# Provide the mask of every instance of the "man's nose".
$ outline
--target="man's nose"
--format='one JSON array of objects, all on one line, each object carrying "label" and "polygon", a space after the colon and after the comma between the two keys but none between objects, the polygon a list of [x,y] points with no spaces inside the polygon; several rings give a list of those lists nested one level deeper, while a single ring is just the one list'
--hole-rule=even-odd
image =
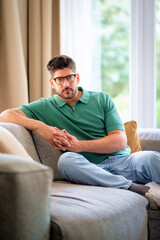
[{"label": "man's nose", "polygon": [[69,87],[69,84],[67,80],[66,79],[65,77],[64,79],[63,86],[67,87],[68,85]]}]

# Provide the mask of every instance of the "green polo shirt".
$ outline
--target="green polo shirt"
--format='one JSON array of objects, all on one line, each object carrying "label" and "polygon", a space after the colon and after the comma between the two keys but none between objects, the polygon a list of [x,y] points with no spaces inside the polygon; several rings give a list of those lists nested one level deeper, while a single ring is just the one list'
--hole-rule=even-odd
[{"label": "green polo shirt", "polygon": [[[54,97],[42,98],[27,105],[22,105],[19,109],[23,111],[28,117],[41,121],[48,125],[56,127],[60,129],[66,129],[70,134],[75,136],[80,140],[90,140],[102,138],[108,134],[108,132],[115,130],[123,130],[124,132],[124,127],[119,115],[113,102],[109,95],[99,92],[88,91],[80,87],[79,86],[79,90],[83,92],[82,96],[75,104],[74,108],[69,104],[59,99],[58,95],[52,95]],[[125,155],[130,153],[130,148],[128,147],[124,150],[116,152],[109,154],[101,154],[85,152],[79,153],[86,157],[91,163],[99,163],[104,160],[110,155]]]}]

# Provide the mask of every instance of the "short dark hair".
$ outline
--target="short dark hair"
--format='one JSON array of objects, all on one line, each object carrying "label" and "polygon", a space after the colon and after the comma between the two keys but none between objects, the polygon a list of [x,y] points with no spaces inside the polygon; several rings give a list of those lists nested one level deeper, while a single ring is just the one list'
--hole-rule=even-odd
[{"label": "short dark hair", "polygon": [[77,73],[76,72],[76,64],[73,59],[68,56],[64,55],[61,55],[53,57],[49,62],[48,61],[47,68],[49,72],[50,70],[51,74],[54,74],[55,71],[60,69],[69,68],[73,70],[73,72]]}]

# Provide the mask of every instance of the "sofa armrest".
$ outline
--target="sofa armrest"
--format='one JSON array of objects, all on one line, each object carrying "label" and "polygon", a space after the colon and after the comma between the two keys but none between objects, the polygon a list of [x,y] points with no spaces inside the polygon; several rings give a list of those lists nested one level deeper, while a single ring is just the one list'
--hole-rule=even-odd
[{"label": "sofa armrest", "polygon": [[139,128],[138,130],[138,134],[139,136],[142,149],[143,150],[149,150],[156,151],[160,152],[160,129],[153,129],[151,128],[147,129]]},{"label": "sofa armrest", "polygon": [[47,167],[39,163],[26,160],[26,159],[21,157],[7,154],[0,154],[0,224],[0,239],[15,240],[19,240],[23,239],[28,240],[40,240],[49,239],[50,221],[50,214],[49,203],[51,183],[53,178],[51,170]]}]

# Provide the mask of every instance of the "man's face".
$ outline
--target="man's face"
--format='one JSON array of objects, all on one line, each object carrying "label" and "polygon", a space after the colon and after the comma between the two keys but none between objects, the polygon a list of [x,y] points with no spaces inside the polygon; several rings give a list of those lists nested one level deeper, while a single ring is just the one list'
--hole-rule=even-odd
[{"label": "man's face", "polygon": [[50,82],[52,87],[56,92],[59,96],[62,101],[64,101],[68,99],[71,99],[77,94],[78,90],[78,86],[80,79],[79,81],[79,76],[77,73],[75,79],[73,82],[66,81],[68,80],[65,78],[63,83],[59,84],[56,83],[58,82],[54,80],[55,78],[60,77],[65,77],[72,74],[75,74],[72,69],[68,68],[64,68],[56,71],[55,72],[52,79],[50,79]]}]

